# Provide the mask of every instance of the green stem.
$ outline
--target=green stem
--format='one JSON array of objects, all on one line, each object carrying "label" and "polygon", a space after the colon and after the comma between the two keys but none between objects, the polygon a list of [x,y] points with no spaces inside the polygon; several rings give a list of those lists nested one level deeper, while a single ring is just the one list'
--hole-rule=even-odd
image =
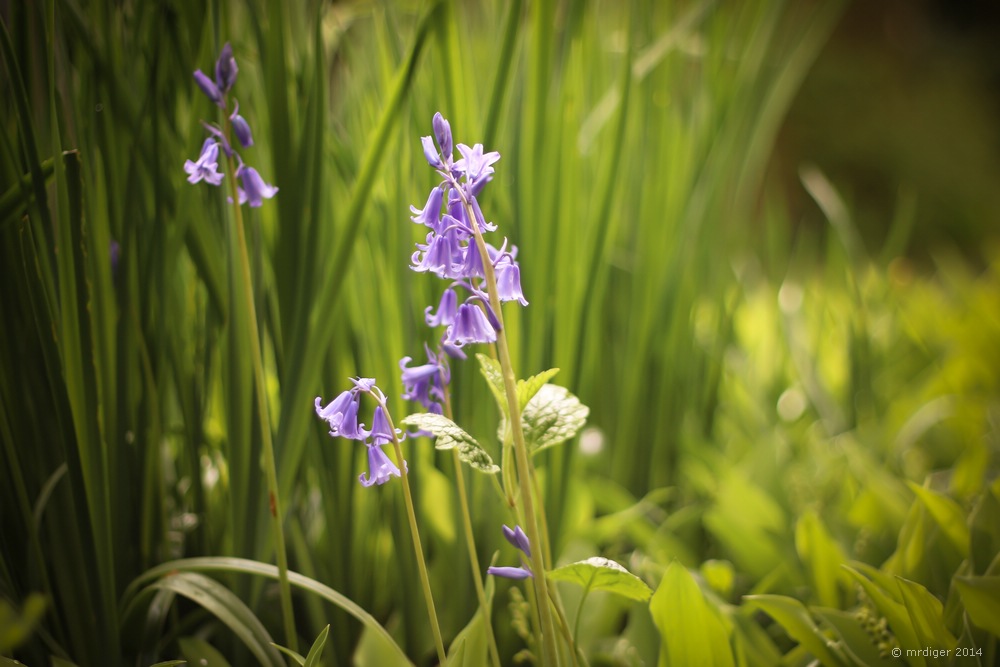
[{"label": "green stem", "polygon": [[[482,259],[490,306],[500,326],[497,332],[497,348],[503,376],[522,503],[529,542],[534,545],[541,545],[531,481],[531,466],[522,429],[521,413],[512,363],[504,326],[495,273],[476,216],[464,190],[456,181],[452,180],[452,185],[462,198],[469,224],[473,230],[476,244]],[[531,561],[541,629],[543,656],[542,664],[547,667],[559,665],[559,655],[556,647],[554,625],[548,603],[548,589],[542,550],[536,547],[532,549]]]},{"label": "green stem", "polygon": [[[476,592],[480,607],[483,613],[491,659],[494,667],[501,667],[499,655],[491,620],[491,609],[490,604],[486,597],[475,543],[467,493],[464,478],[464,473],[457,448],[453,448],[452,452],[454,465],[456,473],[456,485],[458,492],[468,553]],[[447,384],[442,376],[442,385],[444,392],[445,416],[453,421],[453,413]]]},{"label": "green stem", "polygon": [[[228,156],[230,192],[233,201],[234,219],[237,234],[243,292],[248,316],[248,325],[257,402],[257,411],[263,447],[263,462],[269,493],[269,508],[273,523],[279,576],[279,589],[286,644],[292,651],[297,651],[297,639],[288,573],[287,555],[282,521],[283,513],[278,491],[277,475],[267,401],[263,363],[247,246],[241,207],[239,202],[236,181],[236,171],[233,156]],[[226,137],[228,143],[231,139],[231,129],[227,119],[226,126]]]},{"label": "green stem", "polygon": [[399,439],[396,433],[395,427],[384,400],[384,396],[373,394],[381,405],[393,436],[393,444],[403,488],[404,501],[406,508],[414,550],[436,649],[440,666],[444,666],[447,658],[439,625],[431,588],[426,564],[423,554],[412,498],[405,461],[403,457]]}]

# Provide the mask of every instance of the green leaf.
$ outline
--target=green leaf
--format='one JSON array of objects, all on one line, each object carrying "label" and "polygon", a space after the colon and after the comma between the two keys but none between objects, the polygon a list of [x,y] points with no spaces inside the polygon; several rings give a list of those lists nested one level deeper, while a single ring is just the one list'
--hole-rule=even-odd
[{"label": "green leaf", "polygon": [[976,576],[964,577],[960,576],[953,578],[970,619],[976,625],[999,637],[1000,637],[1000,576]]},{"label": "green leaf", "polygon": [[480,369],[482,374],[486,380],[496,400],[502,414],[506,415],[508,411],[505,389],[501,365],[497,360],[481,353],[477,353],[476,357],[480,364]]},{"label": "green leaf", "polygon": [[970,536],[965,514],[960,506],[954,500],[927,488],[908,482],[909,486],[918,497],[949,540],[959,551],[964,558],[969,554]]},{"label": "green leaf", "polygon": [[674,560],[667,568],[659,586],[650,601],[650,612],[663,640],[660,651],[660,666],[685,667],[689,665],[713,665],[717,667],[734,667],[734,660],[729,641],[729,633],[717,611],[709,605],[696,581],[683,565]]},{"label": "green leaf", "polygon": [[948,630],[943,615],[943,604],[923,586],[915,582],[897,576],[896,580],[902,595],[903,603],[906,608],[919,641],[922,646],[930,646],[941,649],[950,649],[955,648],[957,640]]},{"label": "green leaf", "polygon": [[581,403],[577,397],[561,386],[546,383],[528,403],[522,413],[522,423],[525,439],[530,452],[534,453],[563,442],[575,436],[585,423],[590,409]]},{"label": "green leaf", "polygon": [[846,559],[840,547],[831,537],[819,516],[813,511],[806,511],[797,522],[795,532],[795,547],[810,576],[816,597],[821,605],[836,608],[840,606],[840,596],[837,582],[844,576],[840,566]]},{"label": "green leaf", "polygon": [[558,368],[549,369],[531,377],[526,380],[518,380],[517,385],[517,392],[520,410],[523,410],[530,401],[547,382],[559,372]]},{"label": "green leaf", "polygon": [[315,667],[320,664],[320,659],[331,627],[327,625],[316,638],[305,660],[304,667]]},{"label": "green leaf", "polygon": [[261,665],[270,665],[276,667],[282,667],[283,663],[277,651],[270,647],[271,638],[266,629],[253,612],[230,590],[215,580],[200,574],[189,572],[180,572],[165,577],[150,586],[155,589],[170,590],[195,602],[217,617],[240,638]]},{"label": "green leaf", "polygon": [[190,637],[179,638],[180,650],[189,663],[203,667],[230,667],[230,665],[221,653],[207,642],[198,638]]},{"label": "green leaf", "polygon": [[31,634],[34,628],[44,615],[45,609],[45,600],[43,596],[37,593],[33,593],[25,600],[22,611],[18,612],[7,600],[0,599],[0,654],[8,653],[25,642]]},{"label": "green leaf", "polygon": [[890,657],[882,658],[879,650],[873,642],[872,637],[862,626],[854,612],[818,607],[810,607],[810,611],[829,626],[839,636],[841,649],[855,664],[863,667],[899,665],[899,660]]},{"label": "green leaf", "polygon": [[824,665],[835,666],[846,665],[846,661],[832,651],[828,644],[828,640],[812,619],[805,605],[793,598],[777,595],[751,595],[744,598],[748,604],[763,610],[785,629],[787,634]]},{"label": "green leaf", "polygon": [[[905,606],[901,603],[896,601],[886,589],[871,580],[855,568],[845,565],[844,567],[860,584],[880,614],[885,617],[899,641],[902,648],[920,649],[924,646],[919,642],[917,635]],[[926,665],[926,661],[920,655],[912,657],[912,664],[916,666]]]},{"label": "green leaf", "polygon": [[604,590],[633,600],[646,601],[652,594],[652,590],[638,577],[629,572],[617,562],[601,557],[594,557],[557,568],[548,572],[548,577],[553,580],[573,583],[582,586],[586,592],[593,590]]},{"label": "green leaf", "polygon": [[305,658],[300,654],[288,648],[272,642],[271,645],[282,653],[288,656],[302,667],[305,663]]},{"label": "green leaf", "polygon": [[[450,645],[446,663],[447,667],[479,667],[488,663],[488,641],[482,608],[479,608],[468,623],[455,638]],[[487,605],[491,605],[495,586],[493,577],[489,577],[486,582],[485,593],[487,601]]]},{"label": "green leaf", "polygon": [[436,436],[435,448],[441,450],[457,448],[461,460],[475,469],[492,475],[501,469],[494,464],[491,458],[477,441],[451,420],[444,416],[432,413],[420,413],[407,416],[400,423],[431,432]]}]

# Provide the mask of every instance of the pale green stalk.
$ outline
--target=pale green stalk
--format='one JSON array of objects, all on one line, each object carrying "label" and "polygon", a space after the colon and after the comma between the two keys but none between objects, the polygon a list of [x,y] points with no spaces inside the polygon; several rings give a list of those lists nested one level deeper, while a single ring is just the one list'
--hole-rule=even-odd
[{"label": "pale green stalk", "polygon": [[[276,547],[280,597],[286,644],[293,652],[298,650],[288,571],[287,557],[282,519],[283,513],[279,496],[275,460],[266,394],[266,387],[249,260],[241,207],[238,197],[235,166],[233,155],[228,156],[230,192],[233,201],[234,219],[237,235],[243,292],[248,315],[249,334],[257,400],[257,409],[263,447],[263,460],[269,493],[269,508],[273,523]],[[227,119],[226,126],[227,142],[231,142],[231,126]]]},{"label": "pale green stalk", "polygon": [[447,658],[439,625],[431,588],[426,564],[423,554],[412,498],[405,461],[403,457],[399,439],[393,422],[384,400],[384,396],[373,394],[381,405],[389,425],[393,438],[393,444],[402,483],[404,499],[417,564],[437,653],[440,665],[445,665]]},{"label": "pale green stalk", "polygon": [[[462,198],[468,220],[473,230],[476,244],[482,260],[490,305],[500,325],[497,335],[497,348],[503,376],[519,482],[529,542],[534,545],[542,545],[538,527],[531,482],[531,466],[522,429],[521,414],[516,385],[516,376],[513,370],[498,292],[495,273],[476,217],[463,189],[452,179],[452,185]],[[533,575],[532,580],[534,585],[541,628],[543,665],[556,667],[559,663],[559,655],[555,644],[554,625],[548,603],[548,589],[542,550],[536,546],[532,551],[531,560]]]},{"label": "pale green stalk", "polygon": [[[463,526],[466,537],[466,542],[476,593],[484,618],[490,654],[494,667],[501,667],[499,655],[491,620],[491,608],[486,598],[474,537],[468,499],[461,462],[457,448],[452,448],[452,452],[456,475],[456,482],[462,514]],[[445,416],[453,421],[453,413],[448,389],[444,377],[441,378],[443,388]]]}]

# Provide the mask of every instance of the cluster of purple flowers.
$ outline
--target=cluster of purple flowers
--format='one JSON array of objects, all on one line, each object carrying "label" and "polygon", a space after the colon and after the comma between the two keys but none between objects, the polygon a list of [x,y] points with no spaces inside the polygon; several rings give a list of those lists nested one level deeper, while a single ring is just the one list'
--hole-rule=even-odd
[{"label": "cluster of purple flowers", "polygon": [[[366,487],[387,482],[394,476],[400,478],[400,470],[384,452],[381,447],[405,436],[399,431],[392,428],[387,415],[386,396],[375,384],[375,378],[350,378],[355,387],[343,392],[324,407],[320,396],[315,399],[315,409],[318,416],[328,422],[331,436],[361,441],[366,443],[370,470],[368,475],[362,473],[359,477],[361,484]],[[375,408],[371,430],[366,429],[364,424],[357,421],[361,394],[371,394],[379,404]]]},{"label": "cluster of purple flowers", "polygon": [[[238,164],[235,175],[242,182],[237,191],[240,205],[248,202],[253,207],[260,207],[264,199],[271,199],[279,189],[266,183],[256,169],[245,164],[239,154],[233,150],[225,132],[217,126],[202,122],[210,136],[204,141],[197,161],[187,160],[184,166],[189,182],[193,184],[203,181],[216,186],[221,184],[224,174],[217,170],[220,150],[228,157],[235,156]],[[227,111],[227,96],[237,77],[238,69],[230,44],[226,42],[215,64],[214,79],[205,74],[199,69],[194,72],[195,81],[208,98],[223,110]],[[234,98],[233,109],[226,119],[232,133],[243,148],[248,148],[254,144],[250,126],[239,112],[239,103]]]},{"label": "cluster of purple flowers", "polygon": [[[443,179],[432,189],[422,210],[411,206],[413,221],[429,228],[425,243],[418,243],[412,258],[412,270],[419,272],[429,272],[451,282],[442,295],[436,313],[431,306],[425,310],[425,320],[430,327],[446,326],[443,345],[460,348],[468,343],[494,343],[501,324],[490,306],[486,288],[483,258],[475,242],[476,230],[494,231],[496,226],[486,221],[476,197],[493,177],[493,164],[501,158],[497,151],[484,153],[481,143],[471,147],[459,143],[456,148],[462,157],[454,161],[451,126],[439,112],[433,118],[433,136],[422,137],[423,152],[428,162]],[[488,257],[496,276],[500,301],[516,301],[528,305],[521,291],[519,266],[516,261],[517,248],[513,246],[508,251],[506,239],[500,249],[486,244]],[[468,296],[459,304],[458,287]]]},{"label": "cluster of purple flowers", "polygon": [[[501,324],[490,305],[485,282],[485,269],[482,256],[476,243],[476,230],[494,231],[496,226],[486,221],[476,197],[493,177],[493,164],[501,158],[498,152],[484,153],[482,145],[456,145],[461,158],[455,161],[450,123],[438,112],[432,120],[433,136],[421,137],[425,158],[443,179],[431,191],[422,210],[411,206],[413,221],[430,229],[424,243],[419,243],[411,259],[413,271],[431,273],[451,282],[443,292],[437,307],[427,306],[424,319],[430,327],[446,327],[437,355],[425,346],[428,363],[409,368],[410,356],[400,361],[405,391],[402,398],[418,402],[428,411],[441,414],[444,389],[450,378],[446,357],[467,358],[461,348],[467,344],[495,342]],[[496,276],[498,294],[501,301],[515,301],[527,305],[521,289],[516,246],[508,250],[506,239],[499,250],[487,243],[487,254]],[[460,304],[458,289],[467,296]]]},{"label": "cluster of purple flowers", "polygon": [[[530,543],[526,535],[519,525],[512,529],[505,525],[502,528],[505,539],[530,559],[531,553]],[[488,568],[487,573],[493,575],[513,579],[522,579],[533,577],[533,574],[524,561],[524,557],[521,557],[522,567],[498,567],[492,566]]]}]

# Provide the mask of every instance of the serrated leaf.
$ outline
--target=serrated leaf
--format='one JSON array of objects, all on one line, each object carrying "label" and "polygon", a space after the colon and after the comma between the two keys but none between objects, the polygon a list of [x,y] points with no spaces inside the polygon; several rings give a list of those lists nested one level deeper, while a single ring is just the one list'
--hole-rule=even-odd
[{"label": "serrated leaf", "polygon": [[575,436],[585,423],[590,409],[581,403],[578,398],[563,387],[546,383],[527,404],[522,414],[522,426],[526,442],[531,453],[559,444]]},{"label": "serrated leaf", "polygon": [[460,459],[475,469],[490,474],[498,473],[500,469],[477,441],[451,420],[444,416],[432,413],[419,413],[408,416],[401,421],[402,424],[430,432],[436,437],[435,448],[441,450],[457,448]]},{"label": "serrated leaf", "polygon": [[632,574],[617,562],[601,557],[594,557],[557,568],[548,572],[548,577],[553,580],[573,583],[582,586],[586,591],[597,590],[607,591],[633,600],[646,601],[651,597],[652,591],[640,578]]},{"label": "serrated leaf", "polygon": [[498,361],[482,353],[477,353],[476,356],[480,364],[480,369],[482,374],[486,380],[496,400],[502,415],[508,415],[508,409],[503,377],[501,365]]},{"label": "serrated leaf", "polygon": [[517,385],[517,392],[520,410],[523,410],[530,401],[547,382],[559,372],[559,368],[553,368],[542,372],[531,377],[526,380],[518,380]]}]

